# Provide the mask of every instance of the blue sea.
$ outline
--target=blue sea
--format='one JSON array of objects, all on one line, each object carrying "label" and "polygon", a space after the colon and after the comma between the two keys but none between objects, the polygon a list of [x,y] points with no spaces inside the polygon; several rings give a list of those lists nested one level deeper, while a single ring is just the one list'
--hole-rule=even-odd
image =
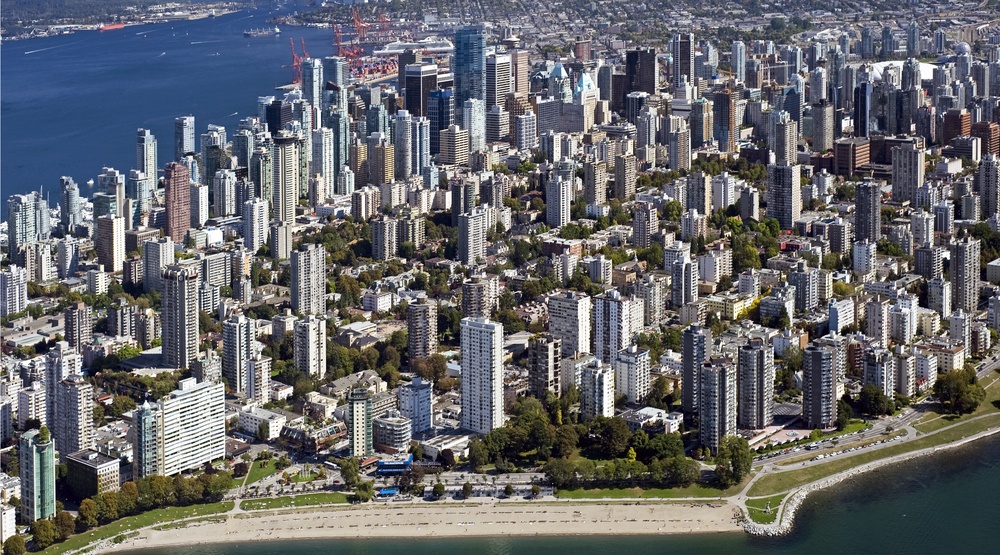
[{"label": "blue sea", "polygon": [[83,31],[68,35],[3,43],[0,55],[0,185],[3,197],[44,187],[53,206],[57,203],[59,176],[71,176],[81,187],[81,194],[88,194],[84,184],[97,176],[105,165],[126,172],[135,167],[135,140],[137,128],[149,128],[157,138],[159,167],[172,160],[174,149],[174,117],[194,114],[198,135],[210,124],[224,125],[231,136],[241,118],[256,114],[256,97],[284,94],[274,88],[292,82],[290,37],[301,56],[303,38],[311,57],[335,55],[332,30],[301,27],[284,27],[279,37],[243,38],[243,30],[267,26],[272,13],[262,9],[193,21],[134,26],[107,32]]}]

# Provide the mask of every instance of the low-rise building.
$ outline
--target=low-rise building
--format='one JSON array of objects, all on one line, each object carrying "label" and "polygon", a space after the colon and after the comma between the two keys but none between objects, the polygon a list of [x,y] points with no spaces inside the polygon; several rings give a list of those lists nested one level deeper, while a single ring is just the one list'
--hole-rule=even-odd
[{"label": "low-rise building", "polygon": [[67,470],[67,483],[70,493],[77,501],[106,492],[113,492],[118,490],[120,485],[120,463],[119,459],[103,455],[92,449],[86,449],[69,454],[66,458]]},{"label": "low-rise building", "polygon": [[252,407],[239,413],[238,422],[239,429],[246,433],[256,436],[258,439],[269,442],[277,439],[287,420],[284,415],[256,407]]},{"label": "low-rise building", "polygon": [[373,420],[374,447],[378,451],[392,454],[406,452],[409,448],[412,436],[410,419],[403,416],[397,410],[391,410],[384,416]]}]

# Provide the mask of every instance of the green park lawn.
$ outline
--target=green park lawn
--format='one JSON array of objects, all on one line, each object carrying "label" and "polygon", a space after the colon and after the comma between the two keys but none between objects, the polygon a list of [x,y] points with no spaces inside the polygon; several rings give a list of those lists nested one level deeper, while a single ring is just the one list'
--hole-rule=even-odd
[{"label": "green park lawn", "polygon": [[196,505],[184,507],[169,507],[150,511],[137,515],[123,518],[106,525],[81,534],[74,535],[64,542],[53,545],[39,553],[46,555],[52,555],[64,553],[82,548],[94,542],[112,538],[127,532],[143,528],[159,523],[167,523],[193,517],[210,515],[228,512],[234,507],[234,502],[230,501],[216,503]]},{"label": "green park lawn", "polygon": [[248,474],[245,484],[248,485],[252,484],[276,473],[279,472],[275,467],[275,460],[266,460],[264,461],[254,461],[253,465]]},{"label": "green park lawn", "polygon": [[[786,494],[780,494],[771,497],[747,500],[746,504],[750,518],[755,522],[763,524],[769,524],[774,522],[778,513],[781,503]],[[769,511],[767,510],[769,503]]]},{"label": "green park lawn", "polygon": [[752,497],[766,496],[788,491],[831,475],[877,460],[955,441],[1000,425],[1000,414],[993,414],[980,419],[963,423],[951,428],[907,442],[901,443],[851,456],[842,456],[833,459],[829,462],[796,470],[772,473],[762,477],[750,488],[748,495]]},{"label": "green park lawn", "polygon": [[316,493],[270,498],[246,500],[241,502],[241,509],[247,511],[276,509],[331,504],[342,504],[348,502],[346,494],[332,492],[334,493]]}]

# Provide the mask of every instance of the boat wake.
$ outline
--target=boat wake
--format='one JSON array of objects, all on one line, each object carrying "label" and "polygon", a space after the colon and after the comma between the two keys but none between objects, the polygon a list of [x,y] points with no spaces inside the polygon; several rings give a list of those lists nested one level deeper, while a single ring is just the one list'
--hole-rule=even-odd
[{"label": "boat wake", "polygon": [[66,44],[39,49],[27,51],[24,52],[25,55],[28,55],[36,53],[50,50],[64,47],[79,43],[84,41],[77,41]]},{"label": "boat wake", "polygon": [[213,43],[222,42],[222,40],[210,40],[208,41],[193,41],[189,44],[194,45],[196,45],[209,43]]}]

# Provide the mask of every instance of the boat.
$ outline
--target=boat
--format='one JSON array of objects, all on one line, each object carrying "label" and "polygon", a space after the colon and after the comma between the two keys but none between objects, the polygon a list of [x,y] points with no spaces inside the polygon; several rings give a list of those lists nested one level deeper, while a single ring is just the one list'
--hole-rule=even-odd
[{"label": "boat", "polygon": [[244,37],[256,38],[265,37],[275,36],[280,34],[280,30],[277,26],[273,28],[253,29],[244,31]]},{"label": "boat", "polygon": [[454,51],[454,45],[450,40],[433,37],[428,37],[418,41],[396,41],[387,44],[383,47],[374,51],[373,55],[379,57],[397,56],[407,50],[421,51],[427,54],[439,54],[450,53]]},{"label": "boat", "polygon": [[110,24],[105,24],[98,27],[98,30],[102,32],[122,29],[126,26],[122,23],[108,23]]}]

